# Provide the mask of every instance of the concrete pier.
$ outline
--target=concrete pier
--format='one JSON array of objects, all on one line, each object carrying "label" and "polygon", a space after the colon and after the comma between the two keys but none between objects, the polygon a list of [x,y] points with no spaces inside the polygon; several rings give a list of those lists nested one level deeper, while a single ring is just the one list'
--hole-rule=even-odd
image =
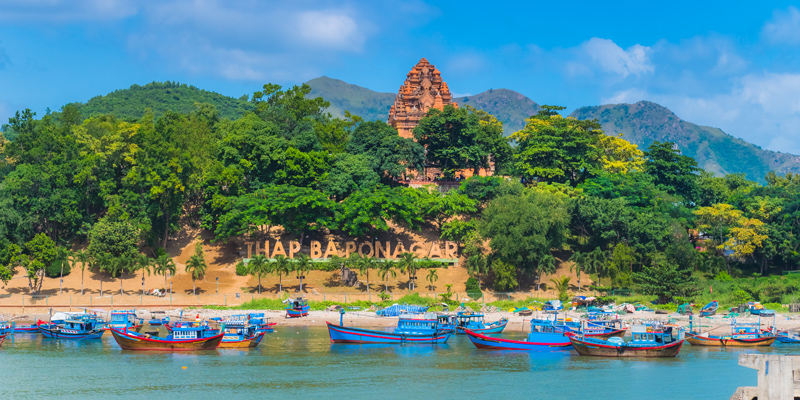
[{"label": "concrete pier", "polygon": [[739,365],[758,370],[758,387],[739,387],[729,400],[789,400],[800,399],[800,356],[795,356],[760,354],[740,354],[739,359]]}]

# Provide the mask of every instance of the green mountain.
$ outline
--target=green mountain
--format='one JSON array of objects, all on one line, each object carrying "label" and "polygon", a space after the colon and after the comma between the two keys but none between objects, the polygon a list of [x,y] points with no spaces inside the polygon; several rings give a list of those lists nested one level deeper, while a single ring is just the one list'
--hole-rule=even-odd
[{"label": "green mountain", "polygon": [[194,103],[209,103],[215,106],[223,118],[237,118],[252,108],[245,97],[237,99],[176,82],[153,82],[142,86],[135,84],[127,89],[120,89],[103,96],[97,96],[84,103],[74,103],[79,109],[83,118],[87,118],[99,114],[112,114],[119,118],[127,120],[138,120],[149,107],[157,117],[168,110],[181,113],[186,113],[195,109]]},{"label": "green mountain", "polygon": [[622,134],[625,139],[638,145],[640,149],[644,150],[655,141],[663,142],[667,141],[676,143],[683,154],[695,158],[701,168],[716,174],[745,173],[747,178],[763,182],[766,174],[771,170],[780,174],[800,172],[800,157],[790,154],[761,149],[760,147],[734,137],[717,128],[698,125],[682,120],[667,108],[648,101],[641,101],[634,104],[617,104],[578,108],[570,116],[580,119],[598,119],[607,135]]},{"label": "green mountain", "polygon": [[[312,88],[311,97],[321,97],[330,102],[329,112],[335,116],[343,116],[346,110],[367,120],[386,120],[391,106],[394,102],[395,94],[377,92],[339,80],[322,76],[306,82]],[[539,108],[538,104],[521,94],[507,89],[492,89],[472,96],[453,98],[459,105],[469,105],[492,114],[504,123],[504,131],[507,136],[524,127],[524,119],[536,114]]]}]

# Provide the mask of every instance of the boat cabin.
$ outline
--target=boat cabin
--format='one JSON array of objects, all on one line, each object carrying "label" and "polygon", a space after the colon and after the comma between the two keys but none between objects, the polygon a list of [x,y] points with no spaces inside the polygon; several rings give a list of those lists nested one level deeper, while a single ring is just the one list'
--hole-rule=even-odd
[{"label": "boat cabin", "polygon": [[467,311],[457,312],[457,314],[455,317],[455,323],[457,328],[476,329],[481,329],[485,328],[484,320],[484,316],[485,315]]},{"label": "boat cabin", "polygon": [[291,308],[294,309],[301,309],[308,306],[307,300],[302,298],[298,298],[291,301]]},{"label": "boat cabin", "polygon": [[136,315],[134,310],[112,310],[110,320],[108,326],[118,329],[130,328],[136,325]]},{"label": "boat cabin", "polygon": [[91,331],[98,328],[98,320],[95,315],[85,314],[79,314],[77,315],[71,315],[65,319],[61,325],[62,329],[68,329],[77,331],[86,332]]},{"label": "boat cabin", "polygon": [[395,333],[431,334],[435,334],[439,329],[438,319],[399,319],[398,324],[395,330]]},{"label": "boat cabin", "polygon": [[[672,343],[679,340],[682,340],[682,332],[678,332],[676,336],[673,327],[659,324],[653,324],[651,325],[635,325],[631,327],[632,340],[626,345],[631,346],[654,346]],[[608,342],[623,342],[622,338],[610,338]]]}]

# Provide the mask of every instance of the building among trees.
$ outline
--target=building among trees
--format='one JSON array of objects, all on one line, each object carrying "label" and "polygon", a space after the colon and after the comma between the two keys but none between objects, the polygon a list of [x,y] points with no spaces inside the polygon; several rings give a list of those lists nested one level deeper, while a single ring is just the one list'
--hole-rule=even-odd
[{"label": "building among trees", "polygon": [[432,107],[443,111],[444,105],[452,105],[457,108],[457,103],[453,102],[447,83],[442,80],[440,71],[423,57],[409,72],[404,83],[400,88],[393,105],[390,109],[387,123],[396,128],[400,136],[406,138],[413,138],[413,130]]}]

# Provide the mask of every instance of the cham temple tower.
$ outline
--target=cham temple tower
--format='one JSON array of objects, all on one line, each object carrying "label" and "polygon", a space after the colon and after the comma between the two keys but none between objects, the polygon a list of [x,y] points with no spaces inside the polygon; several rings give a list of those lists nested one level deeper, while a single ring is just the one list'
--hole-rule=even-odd
[{"label": "cham temple tower", "polygon": [[445,105],[452,105],[457,107],[456,103],[452,102],[452,96],[446,83],[442,80],[440,72],[423,57],[407,75],[405,82],[400,88],[394,103],[389,112],[388,123],[396,129],[401,137],[413,138],[412,132],[430,108],[443,109]]}]

